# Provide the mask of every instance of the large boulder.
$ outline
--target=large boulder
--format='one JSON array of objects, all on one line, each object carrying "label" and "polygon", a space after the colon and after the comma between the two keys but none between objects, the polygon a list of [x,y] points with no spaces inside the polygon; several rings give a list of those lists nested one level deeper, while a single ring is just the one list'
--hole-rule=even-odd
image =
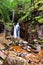
[{"label": "large boulder", "polygon": [[11,55],[12,56],[8,56],[4,62],[4,65],[28,65],[28,64],[25,59],[24,59],[20,57]]}]

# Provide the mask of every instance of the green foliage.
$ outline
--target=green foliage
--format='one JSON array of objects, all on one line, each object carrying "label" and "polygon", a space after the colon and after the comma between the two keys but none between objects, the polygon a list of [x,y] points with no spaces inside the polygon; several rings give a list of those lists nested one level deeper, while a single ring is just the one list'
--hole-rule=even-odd
[{"label": "green foliage", "polygon": [[9,5],[7,4],[9,4],[7,0],[6,1],[4,0],[0,0],[0,14],[1,14],[4,21],[8,21],[9,19]]},{"label": "green foliage", "polygon": [[43,24],[43,18],[40,18],[38,21],[38,22]]},{"label": "green foliage", "polygon": [[[11,13],[14,10],[15,10],[14,13],[18,13],[19,14],[20,18],[18,19],[18,22],[25,20],[28,17],[28,21],[30,19],[32,20],[32,23],[34,23],[36,19],[39,23],[43,23],[43,20],[42,17],[40,15],[33,17],[35,15],[34,13],[31,15],[31,13],[35,11],[35,9],[37,9],[37,11],[39,11],[42,10],[43,11],[43,0],[34,0],[33,2],[32,0],[7,0],[5,1],[5,0],[0,0],[0,13],[2,15],[2,18],[5,22],[9,22],[10,20]],[[22,5],[22,7],[20,7],[20,5]],[[39,22],[40,19],[40,22]],[[32,16],[32,15],[34,15]],[[19,7],[18,6],[19,6]],[[19,7],[20,7],[20,8]],[[23,15],[24,14],[24,15]]]}]

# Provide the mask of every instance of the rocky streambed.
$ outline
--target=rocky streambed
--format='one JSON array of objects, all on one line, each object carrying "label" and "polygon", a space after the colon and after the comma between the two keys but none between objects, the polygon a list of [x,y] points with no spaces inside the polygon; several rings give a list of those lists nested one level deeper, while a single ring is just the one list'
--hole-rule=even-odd
[{"label": "rocky streambed", "polygon": [[[11,36],[12,37],[6,37],[8,38],[1,37],[0,40],[0,65],[43,65],[43,49],[39,49],[39,50],[34,49],[30,46],[28,42],[21,39],[15,39]],[[12,40],[13,40],[13,41],[12,42]]]}]

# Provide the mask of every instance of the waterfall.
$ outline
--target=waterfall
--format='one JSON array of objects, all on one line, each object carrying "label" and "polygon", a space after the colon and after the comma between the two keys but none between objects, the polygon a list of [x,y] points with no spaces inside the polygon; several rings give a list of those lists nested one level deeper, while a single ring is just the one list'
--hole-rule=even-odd
[{"label": "waterfall", "polygon": [[14,9],[12,12],[12,22],[14,22]]}]

